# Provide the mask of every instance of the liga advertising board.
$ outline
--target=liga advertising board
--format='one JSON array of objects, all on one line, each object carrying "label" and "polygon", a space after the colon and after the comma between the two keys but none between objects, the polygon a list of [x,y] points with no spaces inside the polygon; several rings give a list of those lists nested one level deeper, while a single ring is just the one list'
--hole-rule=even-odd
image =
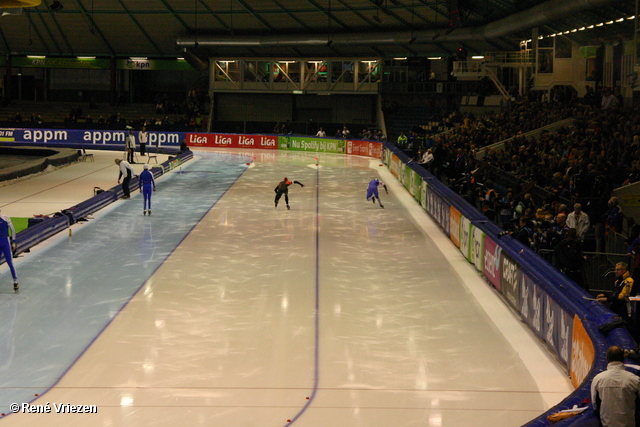
[{"label": "liga advertising board", "polygon": [[[0,138],[5,142],[21,142],[36,143],[44,145],[50,145],[74,143],[83,144],[124,144],[128,131],[124,129],[122,130],[102,130],[48,129],[10,128],[0,128]],[[179,146],[182,140],[187,138],[188,133],[183,132],[148,131],[148,146]],[[137,140],[138,131],[134,131]]]},{"label": "liga advertising board", "polygon": [[189,133],[188,132],[186,141],[188,146],[193,147],[233,148],[278,149],[278,137],[273,135],[252,135],[230,134]]}]

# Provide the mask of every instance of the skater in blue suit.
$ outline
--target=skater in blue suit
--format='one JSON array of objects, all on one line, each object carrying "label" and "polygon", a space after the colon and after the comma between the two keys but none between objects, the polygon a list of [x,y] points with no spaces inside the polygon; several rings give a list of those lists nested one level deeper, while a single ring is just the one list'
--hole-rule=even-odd
[{"label": "skater in blue suit", "polygon": [[388,195],[387,188],[385,184],[377,179],[374,179],[369,182],[367,190],[366,200],[368,201],[372,198],[375,205],[377,199],[379,204],[381,208],[384,208],[380,200],[378,190],[378,186],[382,185]]},{"label": "skater in blue suit", "polygon": [[143,215],[151,215],[151,198],[152,192],[156,190],[155,181],[153,175],[149,170],[149,164],[144,164],[143,168],[144,168],[143,172],[139,176],[140,189],[143,195]]},{"label": "skater in blue suit", "polygon": [[17,292],[19,288],[17,274],[13,262],[13,240],[16,234],[15,229],[10,218],[8,216],[0,214],[0,253],[4,255],[6,261],[10,269],[14,283],[14,291]]}]

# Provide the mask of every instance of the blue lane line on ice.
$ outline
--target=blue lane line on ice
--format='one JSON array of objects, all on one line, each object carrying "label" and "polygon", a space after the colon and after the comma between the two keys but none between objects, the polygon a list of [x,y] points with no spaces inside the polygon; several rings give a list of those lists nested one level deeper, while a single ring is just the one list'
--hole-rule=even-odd
[{"label": "blue lane line on ice", "polygon": [[293,418],[284,426],[289,426],[295,423],[306,411],[312,403],[318,391],[319,379],[319,304],[319,285],[320,279],[319,270],[319,241],[320,237],[319,232],[320,225],[319,204],[319,162],[316,160],[317,165],[316,170],[316,204],[315,227],[315,313],[314,317],[315,325],[315,338],[314,361],[314,380],[312,392],[307,402]]},{"label": "blue lane line on ice", "polygon": [[209,155],[203,153],[202,158],[184,165],[184,170],[192,167],[220,171],[220,174],[184,174],[176,172],[158,181],[158,190],[153,197],[153,216],[142,216],[142,196],[136,191],[130,200],[123,201],[99,219],[85,224],[68,240],[59,241],[43,252],[21,262],[19,271],[21,287],[20,295],[0,291],[0,412],[10,414],[9,405],[16,402],[31,402],[56,385],[69,370],[217,202],[247,169],[244,156],[223,154]]}]

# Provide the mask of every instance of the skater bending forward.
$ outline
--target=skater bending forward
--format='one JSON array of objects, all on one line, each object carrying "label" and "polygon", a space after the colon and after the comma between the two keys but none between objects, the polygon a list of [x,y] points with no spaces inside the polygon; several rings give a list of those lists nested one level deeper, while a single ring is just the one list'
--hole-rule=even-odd
[{"label": "skater bending forward", "polygon": [[298,181],[289,181],[286,176],[283,181],[282,181],[276,186],[274,190],[276,194],[275,197],[275,207],[277,208],[280,199],[283,194],[284,196],[287,209],[290,209],[288,195],[288,187],[294,183],[304,187],[304,185]]},{"label": "skater bending forward", "polygon": [[379,204],[381,208],[384,208],[380,200],[378,190],[378,186],[382,185],[385,190],[386,194],[388,194],[387,188],[385,184],[377,179],[374,179],[369,182],[367,190],[366,199],[367,201],[372,200],[375,205],[377,199]]}]

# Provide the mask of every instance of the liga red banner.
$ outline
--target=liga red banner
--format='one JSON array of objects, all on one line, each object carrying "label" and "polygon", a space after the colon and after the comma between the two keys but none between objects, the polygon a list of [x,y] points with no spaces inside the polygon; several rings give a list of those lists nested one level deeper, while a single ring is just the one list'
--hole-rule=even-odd
[{"label": "liga red banner", "polygon": [[346,154],[366,156],[370,157],[381,158],[382,152],[382,143],[378,142],[366,141],[346,140]]},{"label": "liga red banner", "polygon": [[231,134],[188,133],[187,132],[186,139],[187,145],[193,147],[205,147],[228,148],[244,148],[267,149],[278,149],[278,137],[274,135],[253,135]]}]

